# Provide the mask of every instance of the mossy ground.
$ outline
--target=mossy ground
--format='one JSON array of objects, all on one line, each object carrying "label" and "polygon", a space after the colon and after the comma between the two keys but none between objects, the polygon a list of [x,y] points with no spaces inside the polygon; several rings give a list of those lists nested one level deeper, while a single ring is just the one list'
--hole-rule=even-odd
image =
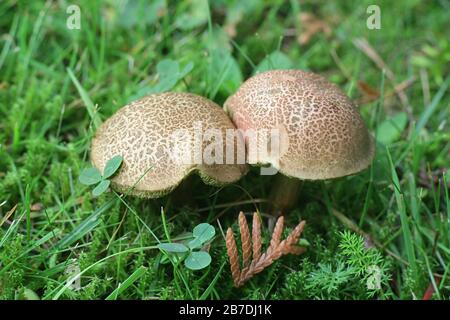
[{"label": "mossy ground", "polygon": [[[399,299],[422,298],[429,285],[435,288],[433,298],[444,299],[450,297],[450,207],[448,194],[450,151],[449,139],[450,99],[448,94],[450,49],[449,1],[375,1],[381,10],[381,30],[367,29],[367,8],[373,1],[246,1],[193,1],[11,1],[0,2],[0,299],[60,298],[79,299],[176,299],[183,298],[230,299],[298,299],[321,298],[344,299]],[[360,174],[324,182],[305,182],[294,210],[288,215],[287,224],[290,229],[302,218],[308,221],[303,238],[309,243],[306,255],[284,257],[240,289],[233,288],[223,239],[218,225],[235,228],[239,210],[250,212],[263,207],[262,203],[237,205],[238,201],[267,198],[273,177],[260,176],[256,168],[236,185],[219,188],[204,185],[199,178],[194,179],[189,207],[175,204],[170,197],[147,201],[130,197],[120,198],[111,191],[93,199],[89,188],[78,183],[78,175],[88,164],[89,147],[95,124],[111,115],[120,107],[138,96],[161,90],[188,91],[209,97],[221,105],[243,81],[256,71],[271,68],[300,68],[323,74],[359,102],[361,115],[378,140],[376,158],[372,167]],[[156,248],[152,231],[162,242],[166,239],[161,217],[161,206],[166,213],[168,230],[174,239],[203,221],[216,226],[217,235],[211,246],[212,264],[206,269],[194,272],[168,263]],[[312,23],[302,23],[298,15],[307,13],[317,16],[315,23],[328,25],[330,30],[316,33],[303,45],[297,39]],[[67,29],[67,6],[77,4],[81,11],[81,30]],[[355,39],[366,39],[390,69],[383,74],[382,66],[355,44]],[[371,265],[380,271],[380,286],[370,290]],[[82,272],[80,287],[67,286],[72,272]],[[166,59],[177,61],[165,65],[179,71],[157,70],[157,64]],[[405,95],[400,99],[393,89],[396,85]],[[371,239],[359,236],[354,231],[364,231]]]}]

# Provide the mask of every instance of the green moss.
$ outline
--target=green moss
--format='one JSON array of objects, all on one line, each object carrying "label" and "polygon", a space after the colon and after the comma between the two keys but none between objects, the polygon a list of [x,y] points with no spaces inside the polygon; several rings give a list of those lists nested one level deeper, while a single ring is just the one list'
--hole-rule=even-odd
[{"label": "green moss", "polygon": [[[66,272],[69,262],[85,270],[79,290],[64,290],[59,298],[78,299],[104,299],[142,265],[147,269],[142,277],[120,294],[117,299],[199,299],[219,273],[207,299],[402,299],[421,298],[430,284],[430,274],[444,275],[434,299],[449,297],[450,236],[448,232],[449,193],[442,179],[442,171],[449,168],[449,120],[448,69],[448,13],[444,2],[378,1],[382,11],[382,29],[367,30],[365,9],[372,2],[304,2],[299,9],[294,1],[248,1],[211,1],[213,36],[209,35],[206,18],[188,30],[175,23],[186,10],[186,3],[166,2],[165,14],[155,16],[151,20],[137,19],[129,26],[122,21],[127,14],[118,2],[81,1],[82,30],[71,30],[66,27],[65,6],[59,2],[45,10],[43,2],[16,3],[0,2],[0,27],[4,35],[0,65],[0,299],[22,299],[30,289],[41,299],[54,299],[68,279]],[[261,176],[255,167],[242,179],[225,188],[205,175],[191,183],[191,204],[177,204],[167,196],[176,186],[155,195],[139,194],[144,199],[125,195],[120,199],[110,191],[94,199],[89,189],[78,182],[79,172],[88,165],[90,141],[94,132],[86,107],[91,101],[101,118],[106,119],[139,92],[153,89],[158,82],[156,63],[169,57],[184,66],[193,62],[193,70],[169,90],[198,93],[222,104],[234,88],[254,73],[260,64],[279,49],[293,67],[318,72],[337,84],[357,102],[367,100],[367,88],[384,93],[386,100],[360,103],[360,111],[371,132],[376,132],[382,122],[399,112],[408,112],[407,126],[385,141],[395,140],[387,146],[379,144],[373,167],[356,175],[324,182],[305,181],[294,208],[286,218],[286,227],[290,230],[301,218],[308,221],[303,237],[309,242],[308,251],[300,256],[285,256],[239,289],[233,288],[223,238],[219,232],[210,247],[212,265],[200,272],[177,270],[169,263],[164,263],[158,250],[151,249],[157,242],[152,233],[160,240],[167,239],[160,217],[161,207],[165,209],[170,235],[177,238],[201,222],[230,227],[237,233],[237,212],[265,211],[264,202],[243,205],[241,201],[266,199],[274,178]],[[312,13],[331,28],[331,34],[316,33],[307,44],[300,45],[296,39],[306,29],[299,19],[300,13]],[[352,42],[357,38],[365,38],[394,74],[395,84],[387,77],[382,81],[382,70]],[[381,290],[368,290],[368,269],[373,263],[382,269]],[[404,233],[411,233],[412,249],[417,259],[415,271],[408,267]],[[404,92],[409,101],[410,109],[393,93],[393,87],[415,77]],[[386,146],[392,158],[400,185],[394,186],[388,164]],[[356,230],[368,234],[377,247],[368,249],[364,238],[344,230]],[[86,94],[82,96],[68,75],[67,68],[71,69]],[[94,212],[109,202],[112,206],[90,221]],[[57,247],[66,236],[76,239],[68,245]],[[264,245],[270,242],[270,232],[264,227]],[[400,211],[405,213],[407,221],[399,221]],[[394,190],[400,193],[400,201],[394,200]],[[343,214],[346,219],[338,218],[333,209]],[[17,203],[16,211],[6,218]],[[234,26],[237,35],[229,35]],[[420,121],[422,129],[414,129]]]}]

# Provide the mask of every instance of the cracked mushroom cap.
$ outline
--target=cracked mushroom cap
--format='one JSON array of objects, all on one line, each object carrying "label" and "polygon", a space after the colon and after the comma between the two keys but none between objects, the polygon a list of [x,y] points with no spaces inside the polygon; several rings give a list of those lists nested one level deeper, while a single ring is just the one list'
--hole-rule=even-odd
[{"label": "cracked mushroom cap", "polygon": [[[186,177],[193,172],[197,172],[205,183],[218,186],[234,182],[240,179],[247,172],[247,166],[243,164],[221,164],[217,162],[213,163],[206,157],[198,159],[198,155],[202,155],[206,147],[214,142],[223,142],[218,138],[207,141],[201,140],[196,144],[195,135],[200,127],[203,133],[208,129],[214,129],[222,134],[227,129],[236,129],[224,110],[210,100],[193,94],[168,92],[150,95],[124,106],[99,127],[92,142],[91,159],[93,165],[103,172],[106,162],[115,155],[122,155],[123,163],[120,170],[112,179],[112,187],[118,191],[144,198],[155,198],[163,196],[169,193]],[[223,149],[224,156],[227,150]]]},{"label": "cracked mushroom cap", "polygon": [[[224,107],[231,117],[235,125],[241,130],[254,129],[279,129],[280,141],[279,156],[263,156],[258,159],[259,164],[270,164],[287,176],[310,180],[334,178],[352,174],[360,171],[370,165],[374,156],[374,143],[357,109],[347,96],[335,85],[329,82],[323,77],[313,73],[299,70],[274,70],[255,75],[243,83],[236,93],[227,99]],[[264,147],[258,139],[258,150]]]}]

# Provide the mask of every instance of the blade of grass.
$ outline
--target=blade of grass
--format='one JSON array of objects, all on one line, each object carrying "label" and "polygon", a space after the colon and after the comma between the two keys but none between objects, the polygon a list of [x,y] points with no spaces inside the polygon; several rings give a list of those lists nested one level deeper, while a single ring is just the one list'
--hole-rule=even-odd
[{"label": "blade of grass", "polygon": [[92,213],[91,215],[82,222],[74,229],[63,238],[55,245],[54,249],[58,250],[59,249],[64,248],[70,245],[84,236],[88,233],[92,231],[100,222],[99,217],[107,210],[112,206],[114,200],[110,200]]},{"label": "blade of grass", "polygon": [[448,185],[446,175],[447,174],[443,173],[443,182],[445,197],[445,202],[447,214],[446,224],[447,234],[447,239],[448,245],[450,248],[450,205],[449,192],[447,187],[446,186]]},{"label": "blade of grass", "polygon": [[199,300],[206,300],[211,293],[215,286],[222,273],[223,269],[226,264],[226,262],[224,262],[221,266],[214,278],[208,286],[200,297]]},{"label": "blade of grass", "polygon": [[401,190],[400,183],[392,159],[391,155],[388,148],[386,146],[386,150],[391,169],[391,173],[392,183],[394,188],[394,192],[397,205],[400,217],[401,225],[403,232],[403,238],[406,251],[407,255],[408,262],[412,270],[414,275],[417,275],[417,263],[414,248],[414,243],[410,228],[409,227],[409,220],[406,211],[403,194]]},{"label": "blade of grass", "polygon": [[431,283],[434,289],[434,293],[436,294],[437,298],[437,299],[441,300],[441,297],[439,288],[437,284],[433,273],[430,266],[429,260],[426,253],[422,248],[420,251],[421,252],[424,259],[429,276]]},{"label": "blade of grass", "polygon": [[[418,196],[417,193],[417,188],[414,175],[410,172],[407,176],[408,180],[409,190],[410,203],[411,213],[414,220],[414,225],[421,225],[421,217],[419,211],[419,205],[418,201],[420,201]],[[418,246],[418,247],[422,247],[422,239],[419,231],[415,227],[414,237],[417,242]]]},{"label": "blade of grass", "polygon": [[[369,204],[369,200],[372,195],[374,167],[373,164],[370,168],[370,178],[363,209],[359,223],[359,227],[362,227],[368,210]],[[385,75],[385,71],[383,70],[381,75],[380,88],[380,95],[376,109],[375,114],[375,125],[377,128],[380,121],[380,111],[383,106],[384,100],[384,91]],[[375,134],[375,139],[374,144],[376,144],[378,140],[378,132],[376,129]]]},{"label": "blade of grass", "polygon": [[85,90],[79,82],[75,76],[70,68],[66,68],[67,72],[72,81],[76,87],[80,95],[82,100],[85,105],[92,122],[94,127],[94,129],[100,126],[102,122],[98,114],[95,109],[96,109],[94,104]]},{"label": "blade of grass", "polygon": [[142,276],[144,275],[147,270],[147,268],[143,266],[141,266],[136,270],[122,283],[112,292],[104,299],[107,300],[116,300],[119,295],[129,287]]},{"label": "blade of grass", "polygon": [[415,130],[415,132],[419,133],[421,129],[425,127],[433,113],[434,113],[439,105],[439,103],[442,98],[447,91],[448,86],[450,82],[450,74],[443,83],[434,97],[430,105],[427,107],[425,109],[421,115],[417,123]]},{"label": "blade of grass", "polygon": [[30,241],[31,239],[31,203],[30,199],[31,187],[28,183],[26,186],[25,193],[25,201],[24,206],[25,204],[26,220],[26,232],[27,240]]},{"label": "blade of grass", "polygon": [[250,65],[254,71],[256,69],[256,65],[255,64],[250,58],[244,51],[235,41],[231,39],[230,41],[232,44],[244,58]]},{"label": "blade of grass", "polygon": [[20,15],[16,14],[14,17],[10,30],[8,34],[9,37],[7,38],[6,42],[3,47],[2,51],[0,55],[0,71],[11,49],[13,42],[17,29]]},{"label": "blade of grass", "polygon": [[[49,292],[47,296],[44,297],[45,300],[52,296],[51,300],[57,300],[64,292],[68,288],[69,288],[73,281],[81,276],[96,266],[107,260],[118,256],[124,254],[141,252],[147,250],[151,250],[158,249],[157,246],[151,246],[147,247],[143,247],[133,248],[118,252],[105,257],[97,261],[78,273],[74,275],[69,279],[60,284],[56,289],[51,292]],[[56,292],[54,296],[52,292]]]}]

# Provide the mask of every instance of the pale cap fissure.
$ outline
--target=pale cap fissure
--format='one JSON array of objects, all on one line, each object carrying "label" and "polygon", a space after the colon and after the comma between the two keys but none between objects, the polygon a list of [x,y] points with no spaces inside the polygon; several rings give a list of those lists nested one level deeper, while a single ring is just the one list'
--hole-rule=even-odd
[{"label": "pale cap fissure", "polygon": [[357,109],[346,95],[336,86],[317,74],[299,70],[274,70],[257,74],[244,82],[235,94],[226,100],[224,107],[231,117],[235,125],[241,130],[254,129],[268,129],[275,128],[280,129],[281,137],[281,152],[276,162],[271,158],[261,159],[260,163],[273,165],[283,174],[291,177],[313,180],[334,178],[352,174],[360,171],[370,165],[374,156],[374,142],[365,125]]},{"label": "pale cap fissure", "polygon": [[[174,144],[173,133],[180,129],[186,129],[189,134],[193,134],[195,123],[202,125],[203,130],[212,128],[221,130],[236,129],[224,110],[213,102],[196,94],[168,92],[169,93],[153,94],[131,103],[121,108],[111,117],[99,127],[92,142],[91,155],[91,161],[102,173],[108,159],[120,154],[123,158],[123,163],[118,173],[112,178],[112,187],[119,191],[145,198],[155,198],[163,196],[171,192],[184,178],[196,171],[206,183],[219,186],[238,181],[247,171],[247,166],[243,164],[220,164],[190,163],[180,163],[173,158],[170,153]],[[201,142],[200,148],[205,148],[205,142]],[[193,151],[195,146],[191,145]]]}]

